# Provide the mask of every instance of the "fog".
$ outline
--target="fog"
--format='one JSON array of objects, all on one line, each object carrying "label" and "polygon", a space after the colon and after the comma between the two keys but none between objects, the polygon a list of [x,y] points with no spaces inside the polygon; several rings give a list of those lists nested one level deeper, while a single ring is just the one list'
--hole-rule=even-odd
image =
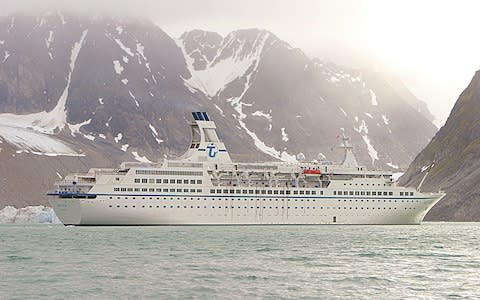
[{"label": "fog", "polygon": [[255,27],[269,30],[295,47],[301,48],[309,55],[356,67],[372,67],[393,73],[400,77],[417,96],[428,103],[430,109],[437,119],[435,123],[439,126],[443,124],[459,94],[467,85],[476,70],[480,68],[480,42],[476,22],[480,1],[427,1],[333,0],[329,1],[309,0],[286,1],[272,0],[255,1],[251,0],[233,1],[212,0],[192,1],[183,0],[171,1],[138,0],[134,1],[121,0],[84,1],[30,0],[2,1],[0,14],[5,15],[20,12],[38,13],[55,10],[91,15],[113,15],[123,17],[149,18],[172,36],[179,36],[182,32],[196,28],[214,31],[225,34],[234,29]]}]

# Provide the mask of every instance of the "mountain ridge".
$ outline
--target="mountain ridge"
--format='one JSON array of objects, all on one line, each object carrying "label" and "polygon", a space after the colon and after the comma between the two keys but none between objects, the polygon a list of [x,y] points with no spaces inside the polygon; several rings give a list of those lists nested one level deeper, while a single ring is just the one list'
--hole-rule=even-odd
[{"label": "mountain ridge", "polygon": [[[208,111],[219,127],[219,132],[234,158],[241,161],[315,159],[322,156],[330,160],[341,160],[341,154],[330,150],[339,142],[335,137],[342,131],[351,136],[360,162],[367,165],[394,170],[405,168],[436,130],[432,123],[413,107],[378,74],[369,71],[350,69],[309,57],[268,31],[257,29],[236,30],[224,36],[199,30],[187,32],[176,40],[151,22],[124,21],[113,18],[89,18],[51,14],[46,17],[26,16],[0,18],[0,61],[0,119],[1,159],[11,168],[22,169],[32,186],[25,195],[17,196],[12,191],[9,195],[20,199],[2,198],[0,204],[45,204],[45,197],[37,199],[39,191],[45,193],[57,175],[50,166],[64,165],[62,172],[86,170],[88,166],[116,167],[120,161],[135,160],[143,163],[179,155],[188,147],[189,133],[186,123],[190,111]],[[0,174],[6,180],[12,180],[9,170],[4,169]],[[48,170],[42,179],[33,169]],[[407,115],[410,121],[406,124],[402,121]]]}]

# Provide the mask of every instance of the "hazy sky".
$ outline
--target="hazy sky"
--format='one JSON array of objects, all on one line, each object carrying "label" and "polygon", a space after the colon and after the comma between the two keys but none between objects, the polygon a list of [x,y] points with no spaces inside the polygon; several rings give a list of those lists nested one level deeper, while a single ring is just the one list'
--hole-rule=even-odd
[{"label": "hazy sky", "polygon": [[170,1],[148,0],[84,0],[80,1],[38,0],[0,0],[1,14],[8,14],[20,10],[42,11],[55,9],[76,11],[88,14],[109,14],[150,18],[171,35],[178,36],[184,31],[196,28],[211,30],[225,34],[234,29],[256,27],[269,30],[295,47],[302,48],[308,55],[331,59],[344,63],[366,63],[385,67],[396,73],[419,98],[427,102],[431,111],[437,118],[436,125],[443,124],[459,94],[467,85],[476,70],[480,68],[480,44],[478,24],[480,1],[454,0],[445,1],[381,0],[245,0],[236,1],[218,0],[180,0]]}]

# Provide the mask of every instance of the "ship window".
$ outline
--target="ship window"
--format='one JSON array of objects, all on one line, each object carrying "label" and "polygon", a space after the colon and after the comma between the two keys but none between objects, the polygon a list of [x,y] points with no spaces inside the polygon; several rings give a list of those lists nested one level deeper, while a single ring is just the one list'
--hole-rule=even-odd
[{"label": "ship window", "polygon": [[255,190],[255,194],[259,194],[261,192],[259,190]]},{"label": "ship window", "polygon": [[312,191],[312,195],[316,195],[316,191]]},{"label": "ship window", "polygon": [[372,193],[373,196],[376,196],[376,192],[374,190]]},{"label": "ship window", "polygon": [[253,190],[249,190],[249,194],[253,194],[255,192]]},{"label": "ship window", "polygon": [[239,194],[241,193],[241,190],[236,190],[236,193]]},{"label": "ship window", "polygon": [[163,183],[166,184],[168,183],[168,179],[163,179]]},{"label": "ship window", "polygon": [[333,191],[333,195],[336,195],[336,191]]},{"label": "ship window", "polygon": [[187,179],[183,180],[184,185],[185,184],[188,184],[190,182],[188,181],[190,180]]},{"label": "ship window", "polygon": [[305,192],[306,195],[310,195],[310,191],[308,190],[306,191]]},{"label": "ship window", "polygon": [[359,195],[359,191],[355,191],[355,195]]},{"label": "ship window", "polygon": [[161,182],[161,179],[158,179],[158,178],[154,181],[158,184],[162,183]]},{"label": "ship window", "polygon": [[400,192],[400,196],[403,196],[404,193],[402,192]]},{"label": "ship window", "polygon": [[389,192],[389,195],[392,196],[393,194],[393,192]]},{"label": "ship window", "polygon": [[215,189],[211,189],[210,192],[210,193],[214,194],[215,193]]},{"label": "ship window", "polygon": [[414,194],[414,192],[410,192],[410,196],[413,196]]},{"label": "ship window", "polygon": [[274,192],[273,190],[274,194],[278,194],[278,190],[274,190]]},{"label": "ship window", "polygon": [[386,196],[387,196],[387,192],[383,192],[383,195]]},{"label": "ship window", "polygon": [[221,193],[221,190],[219,189],[217,189],[217,193]]},{"label": "ship window", "polygon": [[165,188],[164,187],[163,192],[168,192],[168,190],[169,189]]},{"label": "ship window", "polygon": [[134,181],[134,183],[140,183],[140,178],[135,178]]},{"label": "ship window", "polygon": [[361,191],[361,194],[362,196],[366,194],[365,193],[364,191]]},{"label": "ship window", "polygon": [[193,193],[197,190],[194,189],[190,189],[190,192]]},{"label": "ship window", "polygon": [[298,194],[303,195],[304,193],[304,191],[302,190],[298,192],[300,193]]},{"label": "ship window", "polygon": [[175,192],[175,189],[170,189],[170,192]]},{"label": "ship window", "polygon": [[147,183],[147,178],[142,178],[142,183]]},{"label": "ship window", "polygon": [[154,192],[156,190],[153,188],[149,188],[150,193],[151,192]]},{"label": "ship window", "polygon": [[197,193],[201,193],[202,191],[202,189],[197,189],[197,191],[196,189]]},{"label": "ship window", "polygon": [[197,184],[202,184],[202,180],[197,180]]},{"label": "ship window", "polygon": [[189,189],[183,189],[183,192],[188,193],[189,191]]},{"label": "ship window", "polygon": [[225,193],[228,193],[228,191],[229,190],[225,189],[224,188],[223,193],[227,194]]},{"label": "ship window", "polygon": [[146,188],[142,188],[142,192],[147,192],[149,190]]},{"label": "ship window", "polygon": [[366,194],[368,196],[370,196],[371,192],[370,194],[370,191],[367,191]]},{"label": "ship window", "polygon": [[280,194],[285,194],[285,191],[282,190],[281,189]]},{"label": "ship window", "polygon": [[190,184],[195,184],[195,180],[190,180]]},{"label": "ship window", "polygon": [[154,178],[150,178],[149,181],[149,183],[155,183],[155,179]]},{"label": "ship window", "polygon": [[290,195],[292,193],[290,192],[292,191],[288,190],[287,189],[286,194]]},{"label": "ship window", "polygon": [[349,192],[350,195],[354,195],[354,192],[352,191]]},{"label": "ship window", "polygon": [[178,189],[175,191],[179,192],[182,192],[182,189]]},{"label": "ship window", "polygon": [[267,193],[271,195],[272,194],[272,190],[268,190]]},{"label": "ship window", "polygon": [[177,184],[181,184],[182,182],[182,180],[181,179],[177,179],[176,182]]},{"label": "ship window", "polygon": [[174,184],[175,183],[175,179],[170,179],[170,184]]},{"label": "ship window", "polygon": [[266,190],[262,190],[261,193],[262,194],[266,194]]},{"label": "ship window", "polygon": [[230,194],[234,194],[236,192],[233,190],[234,189],[230,190]]},{"label": "ship window", "polygon": [[298,191],[296,189],[294,192],[294,195],[297,195],[298,193]]}]

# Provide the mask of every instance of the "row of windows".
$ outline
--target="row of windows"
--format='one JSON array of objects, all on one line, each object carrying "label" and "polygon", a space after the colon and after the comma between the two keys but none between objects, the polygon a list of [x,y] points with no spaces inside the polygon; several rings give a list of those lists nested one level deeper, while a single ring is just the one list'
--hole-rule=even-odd
[{"label": "row of windows", "polygon": [[203,176],[203,172],[201,171],[177,171],[157,170],[136,170],[136,175],[164,175],[183,176]]},{"label": "row of windows", "polygon": [[[333,191],[333,195],[348,195],[353,196],[351,195],[360,196],[387,196],[393,196],[393,192],[379,191]],[[400,196],[413,196],[415,192],[400,192]]]},{"label": "row of windows", "polygon": [[[366,202],[370,202],[369,201],[373,202],[377,201],[378,202],[382,202],[382,200],[380,199],[374,200],[376,199],[367,199]],[[414,202],[414,200],[412,198],[411,200],[407,199],[402,199],[401,202]],[[365,200],[361,199],[361,200],[356,199],[354,200],[355,202],[359,202],[358,201],[362,202]],[[351,202],[353,202],[354,201],[352,199],[348,200]],[[388,202],[392,202],[392,199],[389,199]],[[387,200],[383,199],[383,202],[387,202]],[[397,199],[394,199],[394,202],[397,202]],[[345,199],[342,201],[347,202],[347,200]],[[342,200],[340,199],[337,201],[341,202]],[[417,202],[419,202],[418,198],[416,201]],[[401,201],[399,200],[398,200],[399,202]]]},{"label": "row of windows", "polygon": [[202,184],[202,180],[196,179],[198,180],[192,179],[170,179],[148,178],[150,179],[144,178],[134,178],[134,183],[150,183],[162,184],[160,183],[167,184]]},{"label": "row of windows", "polygon": [[182,193],[180,192],[189,193],[202,193],[202,189],[186,189],[188,188],[181,189],[169,188],[171,189],[166,188],[160,189],[162,188],[114,188],[113,191],[116,192],[167,192],[176,193],[174,192]]},{"label": "row of windows", "polygon": [[[283,206],[277,207],[268,206],[270,207],[250,206],[244,206],[243,209],[255,209],[253,208],[262,209],[316,209],[316,207],[315,206],[309,207],[310,206],[302,207],[304,206],[287,207]],[[387,210],[384,206],[383,208],[379,207],[375,208],[376,207],[349,207],[350,210],[357,209],[364,210]],[[175,208],[175,205],[149,205],[147,206],[142,204],[141,208],[145,208],[147,207],[152,208],[156,207],[157,208]],[[209,208],[228,209],[230,208],[234,210],[235,206],[206,206],[206,205],[202,207],[206,209]],[[330,207],[319,207],[318,209],[330,209]],[[404,208],[404,210],[412,210],[415,208],[411,207],[409,208]],[[337,209],[341,210],[342,207],[332,207],[332,209]],[[183,207],[177,204],[176,208],[181,208]],[[117,208],[123,207],[120,205],[116,205]],[[124,205],[123,208],[128,208],[128,205]],[[136,208],[136,205],[131,205],[132,208]],[[202,208],[201,206],[196,206],[197,209]],[[342,208],[347,211],[347,206]],[[184,205],[183,208],[188,208],[188,206]],[[243,207],[239,206],[236,208],[240,209]],[[110,208],[114,207],[113,205],[109,205]],[[189,208],[196,208],[193,205]],[[392,210],[391,206],[387,209],[391,210]],[[393,210],[398,210],[395,206]]]},{"label": "row of windows", "polygon": [[[286,194],[287,195],[293,194],[294,195],[316,195],[318,191],[312,190],[313,191],[307,190],[292,190],[294,191],[286,190],[251,190],[242,189],[244,190],[236,189],[238,190],[230,189],[211,189],[210,192],[212,194],[259,194],[278,195],[278,194],[282,195]],[[319,191],[319,195],[323,195],[323,191]]]}]

